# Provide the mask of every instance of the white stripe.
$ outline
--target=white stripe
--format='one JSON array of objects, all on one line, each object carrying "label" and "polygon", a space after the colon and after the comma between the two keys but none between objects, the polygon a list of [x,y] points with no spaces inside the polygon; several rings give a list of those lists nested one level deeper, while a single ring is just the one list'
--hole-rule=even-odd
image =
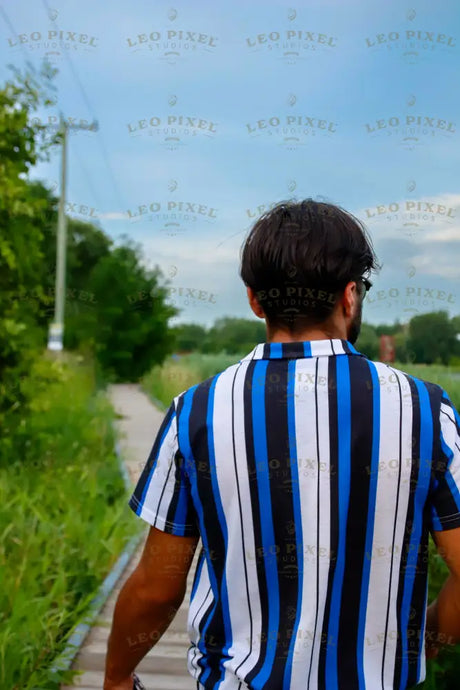
[{"label": "white stripe", "polygon": [[[226,570],[226,577],[232,634],[232,644],[228,653],[233,657],[225,662],[226,672],[219,689],[226,690],[236,687],[234,672],[248,655],[238,672],[238,676],[244,676],[257,662],[260,652],[261,626],[261,612],[255,556],[254,528],[252,517],[244,428],[244,379],[249,362],[240,365],[235,382],[234,426],[236,459],[242,511],[244,546],[242,540],[240,510],[238,499],[238,488],[234,465],[233,446],[233,432],[231,422],[232,387],[235,376],[234,366],[220,376],[215,388],[213,418],[216,465],[221,500],[227,524],[229,549],[227,555],[227,563],[231,563],[231,570]],[[246,560],[253,625],[253,640],[251,653],[249,633],[250,629],[250,616],[247,596],[244,566]]]},{"label": "white stripe", "polygon": [[169,506],[174,494],[175,480],[174,459],[177,448],[177,418],[174,416],[159,451],[153,478],[146,493],[140,514],[140,517],[161,530],[165,527]]},{"label": "white stripe", "polygon": [[[409,386],[405,377],[398,375],[402,389],[402,449],[400,462],[399,434],[400,416],[400,398],[399,389],[394,372],[384,365],[375,363],[380,383],[380,422],[379,461],[374,529],[371,551],[364,556],[371,561],[365,629],[363,662],[366,687],[380,682],[385,642],[385,628],[388,603],[389,611],[384,670],[384,689],[392,689],[397,639],[397,622],[396,611],[399,575],[410,487],[410,477],[412,461],[412,399],[405,396]],[[396,515],[399,470],[401,471],[398,510]],[[393,553],[392,547],[395,516],[397,521]],[[390,584],[392,554],[393,558],[393,570]]]},{"label": "white stripe", "polygon": [[[189,672],[195,677],[202,671],[197,665],[198,661],[204,656],[196,646],[200,637],[199,626],[205,614],[213,600],[213,596],[211,588],[206,560],[203,564],[196,590],[193,598],[190,603],[188,615],[187,628],[190,640],[194,646],[190,647],[188,651],[188,658],[187,660]],[[195,622],[193,623],[195,616],[197,616]]]},{"label": "white stripe", "polygon": [[[329,400],[328,387],[328,358],[321,358],[318,363],[317,393],[318,403],[318,417],[319,453],[321,460],[319,467],[320,485],[319,506],[320,510],[319,517],[319,582],[318,615],[316,634],[314,646],[312,669],[309,688],[317,690],[319,659],[321,648],[320,644],[324,619],[324,613],[327,596],[327,589],[331,558],[335,556],[330,551],[330,481],[331,477],[330,456]],[[337,645],[337,640],[327,640],[328,645]]]},{"label": "white stripe", "polygon": [[[290,688],[306,687],[310,662],[313,651],[313,638],[316,610],[316,578],[317,560],[316,555],[317,533],[317,497],[318,463],[316,436],[316,418],[314,386],[316,360],[308,358],[296,361],[295,380],[295,419],[297,450],[297,461],[299,480],[299,491],[301,499],[301,524],[303,540],[303,565],[302,602],[294,652]],[[312,667],[310,689],[314,690],[316,686],[316,673]],[[324,547],[328,550],[328,536]],[[321,530],[321,537],[324,537],[324,530]],[[324,400],[320,408],[324,409]],[[327,511],[328,503],[323,508]]]}]

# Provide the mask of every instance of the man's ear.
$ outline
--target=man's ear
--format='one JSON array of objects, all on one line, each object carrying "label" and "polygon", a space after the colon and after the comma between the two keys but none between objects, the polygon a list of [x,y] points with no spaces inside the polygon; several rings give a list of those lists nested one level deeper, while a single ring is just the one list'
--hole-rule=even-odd
[{"label": "man's ear", "polygon": [[258,318],[265,319],[265,314],[257,299],[256,294],[250,287],[247,287],[247,294],[250,307],[253,312]]},{"label": "man's ear", "polygon": [[358,284],[354,281],[350,281],[346,286],[341,300],[343,305],[344,313],[346,317],[352,317],[357,304],[360,298]]}]

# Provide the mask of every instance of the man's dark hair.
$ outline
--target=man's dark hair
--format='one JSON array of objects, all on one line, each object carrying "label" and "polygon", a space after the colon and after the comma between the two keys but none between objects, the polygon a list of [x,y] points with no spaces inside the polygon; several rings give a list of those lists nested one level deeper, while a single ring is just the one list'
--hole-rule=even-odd
[{"label": "man's dark hair", "polygon": [[355,217],[337,205],[307,199],[300,202],[289,201],[280,203],[259,218],[252,228],[242,248],[240,274],[244,283],[254,291],[270,326],[281,327],[295,333],[306,327],[322,323],[330,316],[338,295],[343,291],[348,282],[368,276],[371,271],[380,268],[365,226]]}]

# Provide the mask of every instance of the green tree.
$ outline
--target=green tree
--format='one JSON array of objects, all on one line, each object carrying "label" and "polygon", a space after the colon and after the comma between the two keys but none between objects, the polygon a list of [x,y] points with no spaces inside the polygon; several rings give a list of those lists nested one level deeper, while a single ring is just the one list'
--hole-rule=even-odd
[{"label": "green tree", "polygon": [[186,352],[199,351],[206,338],[207,334],[205,327],[198,324],[190,323],[188,324],[181,324],[176,327],[173,332],[175,339],[175,348],[180,352]]},{"label": "green tree", "polygon": [[396,321],[392,324],[380,324],[375,327],[376,334],[379,336],[382,335],[396,335],[404,330],[404,324],[402,324],[398,321]]},{"label": "green tree", "polygon": [[396,359],[398,362],[405,363],[412,361],[411,358],[411,354],[408,349],[408,333],[407,329],[394,334],[395,339]]},{"label": "green tree", "polygon": [[356,344],[357,350],[365,355],[372,360],[377,360],[379,357],[379,337],[376,332],[376,328],[370,324],[362,323],[360,334]]},{"label": "green tree", "polygon": [[167,290],[160,285],[161,275],[159,269],[147,270],[142,263],[142,254],[139,246],[125,239],[125,243],[115,248],[95,264],[87,279],[87,292],[97,296],[96,302],[92,308],[81,314],[74,325],[79,331],[74,335],[80,346],[86,345],[94,350],[100,367],[104,374],[115,380],[136,380],[154,365],[161,363],[167,354],[171,352],[174,344],[168,328],[168,319],[178,312],[166,303]]},{"label": "green tree", "polygon": [[54,72],[46,67],[38,75],[30,69],[24,76],[16,70],[14,76],[0,91],[0,289],[2,296],[0,307],[0,413],[19,403],[20,391],[17,386],[17,381],[29,367],[34,351],[43,340],[43,331],[38,327],[36,310],[33,297],[41,295],[44,266],[42,246],[44,228],[46,224],[46,212],[51,202],[51,195],[42,185],[32,184],[26,179],[30,169],[39,161],[47,158],[50,146],[56,141],[55,137],[50,137],[43,126],[31,123],[31,115],[39,106],[49,106],[51,102],[46,93],[51,84]]},{"label": "green tree", "polygon": [[209,331],[202,347],[203,352],[211,352],[215,353],[224,351],[230,354],[237,354],[244,353],[253,349],[256,344],[266,341],[266,332],[265,325],[261,320],[226,317],[217,320]]},{"label": "green tree", "polygon": [[[100,260],[109,255],[113,242],[102,230],[91,223],[82,221],[72,218],[67,218],[66,286],[64,345],[66,349],[74,349],[78,347],[80,342],[80,321],[86,319],[87,312],[94,310],[96,302],[99,298],[103,299],[102,295],[98,296],[88,290],[88,283],[90,274]],[[54,207],[51,221],[47,224],[44,236],[44,251],[47,270],[43,285],[43,295],[39,306],[40,310],[39,314],[40,322],[46,330],[54,317],[55,289],[57,216]]]},{"label": "green tree", "polygon": [[409,325],[409,336],[407,344],[408,352],[412,354],[411,360],[418,363],[440,363],[447,365],[450,357],[456,354],[457,350],[456,330],[454,325],[450,319],[447,312],[441,311],[418,315],[412,318]]}]

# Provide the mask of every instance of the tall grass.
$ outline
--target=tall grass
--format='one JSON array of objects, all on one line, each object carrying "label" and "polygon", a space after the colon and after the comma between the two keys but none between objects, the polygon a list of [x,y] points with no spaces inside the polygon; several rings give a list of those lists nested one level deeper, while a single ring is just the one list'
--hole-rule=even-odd
[{"label": "tall grass", "polygon": [[[168,406],[174,397],[191,386],[216,374],[238,361],[244,354],[240,355],[192,353],[167,359],[163,365],[154,367],[143,379],[143,387],[164,406]],[[444,367],[440,365],[408,364],[395,363],[395,367],[422,379],[441,385],[448,393],[457,409],[460,409],[460,368]]]},{"label": "tall grass", "polygon": [[177,357],[167,359],[162,366],[156,366],[144,377],[142,384],[145,390],[165,407],[169,406],[173,398],[190,387],[218,373],[239,360],[238,355],[218,354],[208,354],[193,353]]},{"label": "tall grass", "polygon": [[28,690],[38,688],[57,689],[61,679],[47,671],[53,659],[64,647],[67,639],[126,543],[138,528],[127,507],[125,489],[113,450],[112,409],[102,394],[95,394],[91,368],[43,360],[37,363],[29,379],[22,383],[31,401],[30,409],[17,427],[14,437],[9,439],[10,463],[0,469],[0,688]]},{"label": "tall grass", "polygon": [[411,364],[395,364],[396,367],[414,376],[439,385],[446,390],[456,408],[460,410],[460,368],[446,367],[439,365]]}]

